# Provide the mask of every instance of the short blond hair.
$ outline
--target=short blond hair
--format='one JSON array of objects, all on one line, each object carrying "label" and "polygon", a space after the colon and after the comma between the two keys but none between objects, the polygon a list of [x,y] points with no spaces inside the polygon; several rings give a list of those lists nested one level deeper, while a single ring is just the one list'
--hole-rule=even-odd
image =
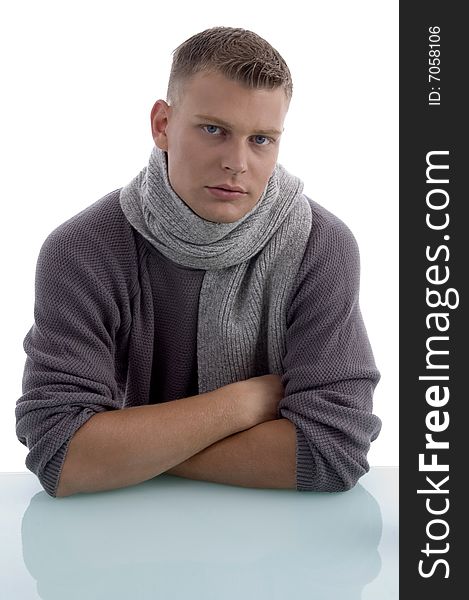
[{"label": "short blond hair", "polygon": [[219,72],[229,79],[243,84],[254,89],[274,89],[282,86],[289,102],[291,98],[293,89],[291,74],[285,61],[277,50],[256,33],[242,28],[220,27],[214,27],[196,34],[185,41],[173,51],[173,58],[167,90],[167,100],[169,104],[177,104],[181,97],[183,84],[187,82],[192,76],[201,71],[214,72]]}]

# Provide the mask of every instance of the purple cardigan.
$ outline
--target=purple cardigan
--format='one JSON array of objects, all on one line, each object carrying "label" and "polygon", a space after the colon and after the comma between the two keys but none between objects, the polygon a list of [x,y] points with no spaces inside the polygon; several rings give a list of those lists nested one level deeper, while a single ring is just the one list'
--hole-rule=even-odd
[{"label": "purple cardigan", "polygon": [[[205,271],[181,266],[163,256],[129,224],[119,205],[119,190],[115,190],[56,228],[45,240],[39,254],[36,271],[34,323],[24,339],[26,358],[22,393],[16,406],[17,438],[29,448],[25,466],[37,475],[46,492],[54,497],[69,442],[78,428],[97,412],[172,400],[197,395],[196,331],[199,293]],[[340,491],[350,489],[369,468],[366,455],[382,424],[372,412],[372,395],[379,378],[359,308],[359,254],[355,239],[343,222],[310,199],[313,215],[311,235],[289,301],[283,383],[286,393],[279,405],[278,415],[295,423],[297,439],[296,458],[298,491]]]}]

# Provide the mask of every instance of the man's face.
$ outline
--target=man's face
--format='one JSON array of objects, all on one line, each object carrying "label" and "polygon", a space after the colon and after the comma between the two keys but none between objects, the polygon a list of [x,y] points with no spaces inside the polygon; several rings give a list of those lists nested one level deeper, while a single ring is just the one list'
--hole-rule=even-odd
[{"label": "man's face", "polygon": [[[155,144],[161,149],[167,151],[169,180],[174,190],[195,213],[208,221],[226,223],[237,221],[253,208],[260,198],[274,169],[278,157],[280,138],[289,103],[282,87],[271,90],[259,90],[247,88],[217,72],[199,72],[184,84],[179,102],[174,107],[161,100],[156,101],[152,111],[152,128]],[[245,193],[228,194],[216,189],[222,186],[241,187]]]}]

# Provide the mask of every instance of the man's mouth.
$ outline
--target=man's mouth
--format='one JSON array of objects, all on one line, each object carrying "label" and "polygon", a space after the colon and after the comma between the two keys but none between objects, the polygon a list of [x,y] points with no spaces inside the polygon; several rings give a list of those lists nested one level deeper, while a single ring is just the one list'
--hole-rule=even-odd
[{"label": "man's mouth", "polygon": [[207,187],[209,193],[213,196],[217,198],[224,199],[236,199],[241,198],[248,193],[244,191],[238,191],[243,188],[228,189],[220,187]]}]

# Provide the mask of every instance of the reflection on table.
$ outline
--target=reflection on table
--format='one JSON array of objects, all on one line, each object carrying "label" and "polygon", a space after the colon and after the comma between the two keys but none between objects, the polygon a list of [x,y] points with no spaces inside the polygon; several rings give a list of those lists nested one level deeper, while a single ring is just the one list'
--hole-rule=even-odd
[{"label": "reflection on table", "polygon": [[382,517],[378,500],[360,483],[348,492],[334,494],[244,488],[190,480],[164,475],[139,485],[115,491],[53,499],[41,490],[32,497],[22,518],[21,533],[24,564],[31,577],[37,582],[37,597],[44,600],[135,599],[213,599],[217,600],[307,598],[347,600],[360,600],[365,587],[379,575],[381,563],[378,547],[382,531]]}]

